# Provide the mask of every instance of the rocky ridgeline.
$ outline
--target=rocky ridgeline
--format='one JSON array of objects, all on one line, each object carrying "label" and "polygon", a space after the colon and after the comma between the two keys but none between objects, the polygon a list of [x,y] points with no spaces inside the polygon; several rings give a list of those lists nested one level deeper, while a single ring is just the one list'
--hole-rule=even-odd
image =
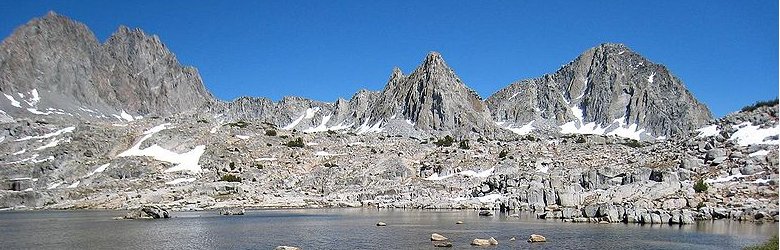
[{"label": "rocky ridgeline", "polygon": [[[222,124],[211,118],[176,116],[165,118],[147,118],[118,126],[102,123],[84,123],[75,125],[73,130],[42,139],[40,135],[62,130],[62,125],[51,122],[30,121],[2,124],[9,137],[0,147],[4,154],[0,159],[5,166],[0,174],[9,177],[6,190],[0,192],[0,207],[54,208],[59,209],[90,208],[127,209],[153,203],[176,210],[218,209],[227,207],[268,208],[363,207],[437,209],[492,209],[510,212],[530,211],[540,218],[580,222],[690,223],[695,220],[720,219],[726,218],[753,221],[774,221],[778,220],[777,195],[777,145],[758,145],[742,146],[730,140],[730,131],[710,137],[694,135],[685,139],[647,142],[597,135],[569,135],[559,138],[524,137],[516,140],[447,140],[443,137],[421,138],[394,135],[386,132],[360,135],[348,132],[305,133],[295,130],[281,130],[270,124],[250,121]],[[170,171],[181,164],[163,156],[118,156],[137,145],[141,148],[164,148],[175,154],[187,154],[204,145],[203,155],[181,157],[198,157],[198,169]],[[769,116],[778,114],[775,106],[757,110]],[[707,190],[697,192],[694,187],[699,179],[707,183]],[[722,125],[742,122],[730,116],[720,121]],[[56,146],[44,147],[53,141],[59,142]],[[155,133],[152,128],[168,125]],[[766,155],[755,155],[763,149]]]}]

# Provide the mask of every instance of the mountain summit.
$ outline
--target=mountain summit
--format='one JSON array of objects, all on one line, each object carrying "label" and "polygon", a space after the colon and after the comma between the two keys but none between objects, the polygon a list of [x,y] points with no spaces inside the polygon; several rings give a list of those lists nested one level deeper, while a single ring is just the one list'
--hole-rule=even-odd
[{"label": "mountain summit", "polygon": [[122,25],[103,45],[99,43],[95,36],[85,25],[50,11],[46,16],[32,20],[14,31],[12,35],[0,44],[0,91],[10,97],[17,96],[23,99],[35,97],[36,102],[26,102],[16,108],[9,107],[4,110],[14,113],[24,113],[31,108],[40,114],[44,110],[58,110],[57,112],[76,114],[86,112],[91,116],[107,116],[130,113],[136,115],[168,115],[193,109],[213,100],[212,96],[205,88],[198,73],[194,68],[181,66],[175,57],[156,36],[149,36],[139,29],[131,29]]},{"label": "mountain summit", "polygon": [[466,86],[450,67],[446,63],[438,52],[430,52],[419,66],[409,76],[404,76],[398,68],[394,69],[389,80],[370,114],[370,119],[401,117],[411,122],[415,128],[432,131],[450,131],[457,134],[461,134],[473,132],[479,133],[493,130],[494,125],[490,119],[490,113],[476,92]]},{"label": "mountain summit", "polygon": [[698,101],[685,87],[681,80],[671,74],[665,66],[651,62],[622,44],[605,43],[588,50],[571,62],[552,74],[533,79],[516,82],[499,91],[487,99],[486,103],[492,112],[494,120],[508,123],[511,126],[534,126],[538,124],[553,123],[564,133],[613,134],[638,139],[680,135],[701,127],[713,118],[706,106]]}]

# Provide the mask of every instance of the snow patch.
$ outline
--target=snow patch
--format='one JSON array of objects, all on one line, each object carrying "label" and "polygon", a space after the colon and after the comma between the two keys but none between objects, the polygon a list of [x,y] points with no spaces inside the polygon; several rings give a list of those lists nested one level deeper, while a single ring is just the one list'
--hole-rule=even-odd
[{"label": "snow patch", "polygon": [[131,122],[135,120],[133,116],[125,112],[125,110],[122,110],[119,116],[120,116],[120,118],[125,120],[129,122]]},{"label": "snow patch", "polygon": [[294,128],[297,125],[304,119],[310,119],[314,117],[314,115],[320,110],[319,106],[314,108],[308,108],[300,117],[293,121],[289,124],[288,125],[281,128],[283,130],[290,130]]},{"label": "snow patch", "polygon": [[100,166],[94,170],[83,177],[84,178],[86,178],[91,176],[95,174],[103,172],[110,164],[111,163],[107,163]]},{"label": "snow patch", "polygon": [[49,115],[53,113],[54,112],[49,111],[45,112],[42,112],[38,110],[35,108],[27,108],[26,110],[31,113],[33,114],[40,115]]},{"label": "snow patch", "polygon": [[64,140],[60,139],[57,139],[55,138],[48,143],[33,150],[38,151],[39,151],[44,149],[54,147],[58,145],[59,143],[60,142]]},{"label": "snow patch", "polygon": [[256,161],[275,161],[278,159],[276,158],[270,157],[267,157],[263,158],[258,158],[254,160]]},{"label": "snow patch", "polygon": [[26,152],[26,149],[22,149],[22,150],[12,153],[12,155],[18,155],[22,154]]},{"label": "snow patch", "polygon": [[59,183],[55,183],[51,185],[48,187],[46,188],[49,190],[54,189],[62,185],[63,184],[65,183],[63,182],[57,182]]},{"label": "snow patch", "polygon": [[745,122],[736,126],[738,130],[732,134],[729,140],[735,141],[741,146],[748,146],[752,144],[780,144],[780,140],[776,139],[772,140],[764,140],[768,137],[775,136],[777,137],[780,133],[780,125],[776,125],[775,127],[762,129],[758,126],[754,126],[749,122]]},{"label": "snow patch", "polygon": [[45,139],[67,133],[73,132],[75,129],[75,127],[67,127],[62,129],[61,129],[54,132],[39,136],[28,136],[18,139],[15,140],[16,142],[29,140],[34,139]]},{"label": "snow patch", "polygon": [[651,74],[651,75],[647,77],[647,81],[650,83],[653,83],[654,82],[654,78],[656,75],[656,73],[654,72],[652,73]]},{"label": "snow patch", "polygon": [[66,187],[70,189],[78,187],[78,186],[80,183],[80,181],[77,181],[73,183]]},{"label": "snow patch", "polygon": [[[516,134],[523,135],[525,135],[531,133],[535,128],[533,125],[533,121],[530,122],[520,127],[512,127],[515,125],[511,124],[504,128],[509,130]],[[496,122],[496,124],[500,126],[504,124],[503,122],[501,123]]]},{"label": "snow patch", "polygon": [[198,173],[202,170],[198,163],[200,158],[205,151],[205,145],[199,145],[188,152],[180,154],[161,147],[156,144],[144,149],[140,149],[140,145],[156,133],[169,127],[171,123],[166,123],[154,127],[144,132],[144,136],[131,148],[117,155],[118,157],[137,156],[147,156],[152,157],[157,160],[173,163],[177,165],[166,170],[163,172],[189,171],[194,173]]},{"label": "snow patch", "polygon": [[361,135],[359,134],[372,133],[378,133],[383,131],[385,129],[381,128],[382,121],[378,121],[378,122],[371,126],[368,126],[368,121],[371,119],[369,118],[360,126],[356,129],[356,134]]},{"label": "snow patch", "polygon": [[424,178],[426,180],[435,181],[442,180],[458,175],[475,177],[480,178],[484,178],[489,176],[493,174],[495,167],[480,172],[476,172],[472,170],[468,170],[459,172],[460,173],[451,174],[443,176],[439,176],[437,172],[428,177]]},{"label": "snow patch", "polygon": [[11,101],[11,105],[18,108],[22,108],[19,101],[15,100],[13,96],[9,95],[4,93],[3,95],[9,100]]},{"label": "snow patch", "polygon": [[248,139],[252,136],[242,135],[234,135],[238,138],[244,140]]},{"label": "snow patch", "polygon": [[760,150],[753,153],[751,153],[750,152],[749,157],[761,156],[765,156],[769,154],[770,152],[766,150]]},{"label": "snow patch", "polygon": [[720,130],[719,130],[717,125],[713,124],[713,125],[708,126],[695,130],[699,132],[700,133],[696,136],[699,137],[709,137],[717,135],[720,133]]},{"label": "snow patch", "polygon": [[342,156],[347,154],[333,154],[323,151],[318,151],[313,154],[316,156],[326,157],[335,156]]},{"label": "snow patch", "polygon": [[196,180],[196,178],[178,178],[171,181],[164,183],[167,185],[175,185],[181,183],[185,183],[192,182]]}]

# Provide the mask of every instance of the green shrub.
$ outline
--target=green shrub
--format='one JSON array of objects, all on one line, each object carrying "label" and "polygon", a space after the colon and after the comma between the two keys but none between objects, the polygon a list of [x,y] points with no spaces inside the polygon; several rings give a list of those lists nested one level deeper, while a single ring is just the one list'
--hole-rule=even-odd
[{"label": "green shrub", "polygon": [[502,150],[499,154],[499,158],[503,159],[504,158],[507,156],[508,152],[506,150]]},{"label": "green shrub", "polygon": [[470,149],[469,142],[468,140],[462,140],[461,142],[460,140],[459,147],[461,149]]},{"label": "green shrub", "polygon": [[694,185],[693,187],[695,192],[698,193],[702,193],[707,191],[708,190],[708,186],[704,181],[703,179],[699,179]]},{"label": "green shrub", "polygon": [[275,136],[277,135],[277,131],[275,130],[266,130],[265,133],[266,136]]},{"label": "green shrub", "polygon": [[220,181],[233,182],[241,182],[241,178],[237,176],[230,174],[224,174],[220,179]]},{"label": "green shrub", "polygon": [[294,140],[292,140],[286,143],[286,146],[291,147],[296,147],[303,148],[305,145],[302,138],[299,137]]},{"label": "green shrub", "polygon": [[244,128],[248,126],[250,124],[247,122],[243,121],[239,121],[237,122],[229,123],[225,124],[232,127]]},{"label": "green shrub", "polygon": [[434,144],[440,147],[451,147],[455,139],[448,135],[444,137],[445,138],[437,140]]},{"label": "green shrub", "polygon": [[778,99],[773,99],[775,100],[764,101],[760,101],[755,103],[751,105],[746,106],[741,109],[742,112],[749,112],[761,107],[767,106],[772,106],[778,104]]},{"label": "green shrub", "polygon": [[630,140],[624,141],[623,144],[624,145],[634,148],[642,147],[643,146],[642,143],[637,140],[631,139]]}]

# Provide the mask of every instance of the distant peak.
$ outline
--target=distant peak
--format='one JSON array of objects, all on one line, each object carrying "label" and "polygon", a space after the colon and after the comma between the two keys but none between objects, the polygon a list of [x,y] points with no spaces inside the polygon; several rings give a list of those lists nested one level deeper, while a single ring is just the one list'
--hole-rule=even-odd
[{"label": "distant peak", "polygon": [[442,57],[440,53],[434,51],[430,51],[427,55],[421,66],[421,68],[428,69],[441,68],[446,69],[450,68],[448,66]]},{"label": "distant peak", "polygon": [[60,16],[59,14],[52,10],[51,10],[47,12],[46,17],[51,17]]},{"label": "distant peak", "polygon": [[391,75],[391,79],[392,78],[402,77],[403,75],[403,74],[402,70],[398,67],[393,67]]},{"label": "distant peak", "polygon": [[620,43],[603,43],[598,46],[598,47],[605,48],[627,48],[624,44]]},{"label": "distant peak", "polygon": [[426,64],[435,62],[439,62],[443,61],[443,59],[440,53],[435,51],[430,51],[427,55],[425,61]]}]

